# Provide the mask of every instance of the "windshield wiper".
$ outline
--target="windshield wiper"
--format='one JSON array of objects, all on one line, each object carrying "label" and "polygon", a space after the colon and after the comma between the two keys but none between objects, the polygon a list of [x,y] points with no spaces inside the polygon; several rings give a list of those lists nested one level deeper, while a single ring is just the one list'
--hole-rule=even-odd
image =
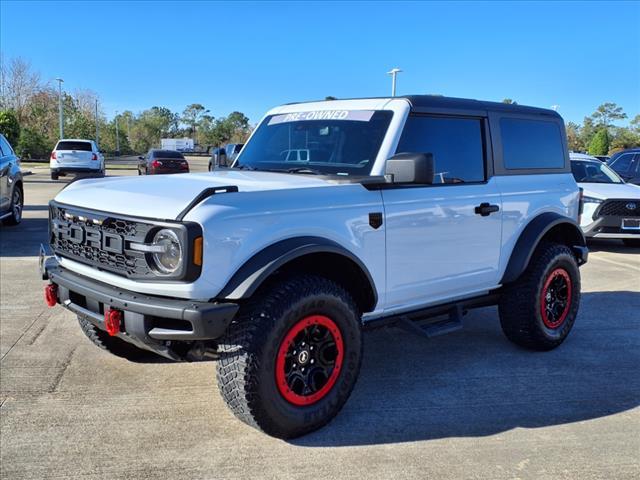
[{"label": "windshield wiper", "polygon": [[243,166],[242,164],[235,167],[233,167],[241,170],[258,171],[271,172],[280,173],[294,173],[303,174],[324,175],[324,173],[318,170],[313,169],[306,167],[298,167],[286,169],[271,169],[257,168],[257,167],[245,164]]},{"label": "windshield wiper", "polygon": [[323,172],[313,169],[306,167],[294,167],[296,168],[291,168],[286,170],[287,173],[293,173],[308,174],[319,175],[323,175]]}]

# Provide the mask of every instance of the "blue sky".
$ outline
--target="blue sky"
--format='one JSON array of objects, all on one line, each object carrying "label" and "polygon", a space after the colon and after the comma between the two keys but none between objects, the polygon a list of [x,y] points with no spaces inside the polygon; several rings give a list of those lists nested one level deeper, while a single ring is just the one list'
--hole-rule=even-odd
[{"label": "blue sky", "polygon": [[547,107],[557,104],[566,120],[580,121],[605,100],[621,104],[630,117],[640,113],[640,2],[532,2],[462,3],[370,2],[275,3],[175,2],[0,2],[0,47],[5,58],[20,56],[29,60],[45,79],[65,78],[65,89],[87,88],[100,94],[106,114],[127,109],[138,111],[158,104],[180,112],[188,103],[203,103],[216,117],[239,109],[256,122],[268,108],[286,102],[323,98],[328,95],[340,97],[384,96],[390,93],[390,78],[384,73],[396,65],[405,71],[398,78],[398,94],[431,93],[498,101],[508,96],[523,104]]}]

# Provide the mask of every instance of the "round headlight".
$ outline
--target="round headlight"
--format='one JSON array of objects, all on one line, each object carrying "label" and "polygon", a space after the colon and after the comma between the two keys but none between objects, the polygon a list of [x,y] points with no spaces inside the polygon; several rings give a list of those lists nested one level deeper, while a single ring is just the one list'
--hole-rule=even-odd
[{"label": "round headlight", "polygon": [[162,273],[169,274],[175,273],[181,267],[183,256],[182,247],[176,234],[172,230],[162,229],[155,234],[153,241],[154,246],[163,247],[161,252],[153,253],[153,258],[157,267]]}]

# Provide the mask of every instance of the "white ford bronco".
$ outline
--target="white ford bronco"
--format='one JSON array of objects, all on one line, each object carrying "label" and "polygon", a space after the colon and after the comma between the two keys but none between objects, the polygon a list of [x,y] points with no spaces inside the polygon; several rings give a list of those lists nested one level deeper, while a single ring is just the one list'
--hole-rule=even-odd
[{"label": "white ford bronco", "polygon": [[275,437],[292,438],[322,427],[338,413],[355,385],[361,363],[363,326],[395,324],[430,338],[459,328],[468,309],[498,304],[502,329],[510,341],[530,349],[547,351],[561,344],[573,326],[580,302],[579,266],[587,260],[587,249],[579,224],[582,196],[571,172],[563,122],[556,112],[530,107],[433,96],[413,96],[290,104],[273,109],[263,118],[231,168],[176,176],[87,179],[69,184],[50,204],[50,246],[40,249],[47,304],[60,304],[77,315],[82,330],[97,346],[130,359],[146,351],[175,360],[216,358],[219,391],[237,418]]}]

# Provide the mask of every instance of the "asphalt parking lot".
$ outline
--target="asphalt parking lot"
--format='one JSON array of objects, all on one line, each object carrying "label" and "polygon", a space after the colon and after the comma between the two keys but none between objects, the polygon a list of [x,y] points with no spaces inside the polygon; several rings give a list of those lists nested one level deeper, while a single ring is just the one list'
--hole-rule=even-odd
[{"label": "asphalt parking lot", "polygon": [[[47,239],[47,203],[65,183],[50,181],[47,169],[33,169],[34,174],[24,178],[26,203],[23,224],[14,228],[0,227],[0,477],[8,479],[76,479],[305,478],[536,478],[615,479],[640,478],[640,249],[630,249],[615,241],[592,243],[589,263],[582,268],[583,294],[578,320],[566,343],[552,352],[535,353],[516,348],[502,336],[495,308],[478,309],[465,317],[465,330],[428,341],[393,328],[368,332],[365,336],[365,354],[360,379],[345,409],[327,428],[291,443],[266,437],[234,419],[217,393],[214,363],[133,363],[111,356],[92,345],[82,334],[73,315],[61,308],[47,309],[37,268],[38,245]],[[195,170],[206,170],[206,158],[191,162]],[[135,174],[135,171],[113,170],[107,174]]]}]

